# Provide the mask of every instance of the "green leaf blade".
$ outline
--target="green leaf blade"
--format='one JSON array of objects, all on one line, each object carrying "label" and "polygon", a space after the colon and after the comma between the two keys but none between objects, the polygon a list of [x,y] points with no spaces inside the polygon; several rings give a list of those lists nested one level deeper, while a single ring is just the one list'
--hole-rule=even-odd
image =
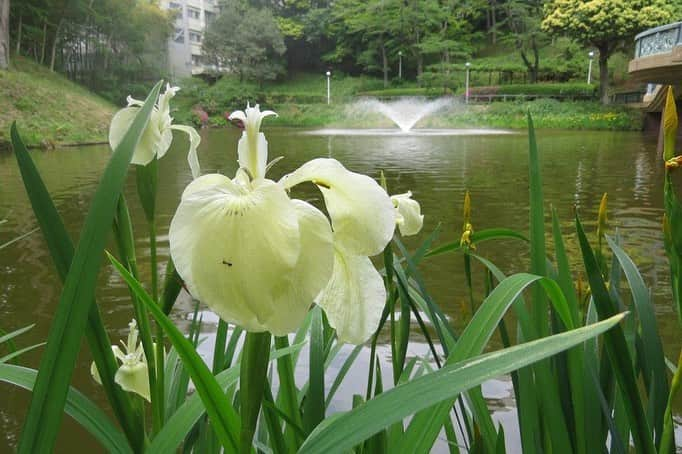
[{"label": "green leaf blade", "polygon": [[564,333],[530,342],[451,365],[388,391],[346,413],[327,420],[312,433],[301,448],[298,454],[326,452],[346,452],[384,428],[393,424],[414,413],[451,398],[489,379],[515,370],[579,344],[610,329],[623,318],[622,314],[599,323]]},{"label": "green leaf blade", "polygon": [[[60,425],[67,396],[69,383],[80,346],[81,337],[85,329],[88,312],[93,301],[98,273],[106,241],[112,224],[119,195],[124,185],[130,161],[154,106],[161,86],[160,81],[153,89],[114,153],[101,179],[84,224],[83,231],[67,276],[56,313],[51,326],[45,351],[42,357],[38,375],[18,449],[21,454],[52,451]],[[15,126],[12,131],[13,142],[20,142]]]}]

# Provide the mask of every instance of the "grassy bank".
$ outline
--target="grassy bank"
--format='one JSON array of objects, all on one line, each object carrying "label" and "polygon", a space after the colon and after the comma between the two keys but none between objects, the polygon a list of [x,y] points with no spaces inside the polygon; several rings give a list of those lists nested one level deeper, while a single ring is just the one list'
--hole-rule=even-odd
[{"label": "grassy bank", "polygon": [[106,140],[109,123],[115,109],[113,105],[60,75],[55,73],[27,59],[21,57],[12,59],[12,68],[8,71],[0,71],[0,98],[2,102],[0,110],[0,147],[7,146],[9,139],[9,131],[12,121],[16,121],[24,139],[30,146],[95,142]]},{"label": "grassy bank", "polygon": [[[642,130],[642,112],[618,106],[603,106],[596,102],[574,101],[559,101],[548,99],[540,99],[526,102],[502,102],[468,105],[457,104],[441,113],[434,114],[417,123],[417,127],[428,128],[458,128],[477,127],[522,129],[527,127],[526,113],[531,111],[537,128],[584,130]],[[322,104],[299,104],[289,103],[264,106],[276,111],[280,117],[268,120],[271,125],[302,127],[326,127],[371,128],[394,127],[391,121],[380,114],[364,110],[361,104],[343,103],[330,105]],[[223,115],[214,115],[209,119],[212,126],[224,126],[226,121]]]}]

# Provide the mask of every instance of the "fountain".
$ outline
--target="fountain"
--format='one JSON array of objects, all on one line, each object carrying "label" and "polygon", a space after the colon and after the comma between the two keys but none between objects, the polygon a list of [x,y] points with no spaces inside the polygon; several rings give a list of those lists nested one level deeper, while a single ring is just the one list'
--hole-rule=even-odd
[{"label": "fountain", "polygon": [[400,129],[404,133],[409,133],[417,122],[428,116],[451,105],[453,102],[451,98],[440,98],[433,100],[427,100],[420,98],[405,97],[394,101],[388,102],[384,102],[374,99],[370,99],[365,101],[361,101],[357,107],[370,111],[379,112],[394,122]]},{"label": "fountain", "polygon": [[370,136],[399,135],[420,136],[425,135],[432,136],[509,134],[511,131],[484,129],[415,129],[414,126],[421,120],[435,113],[454,109],[459,106],[453,97],[443,97],[431,100],[421,97],[402,97],[394,101],[385,102],[375,99],[362,99],[349,106],[347,113],[349,117],[357,119],[372,113],[379,113],[392,121],[400,129],[323,129],[312,131],[308,131],[304,134],[321,135],[355,135]]}]

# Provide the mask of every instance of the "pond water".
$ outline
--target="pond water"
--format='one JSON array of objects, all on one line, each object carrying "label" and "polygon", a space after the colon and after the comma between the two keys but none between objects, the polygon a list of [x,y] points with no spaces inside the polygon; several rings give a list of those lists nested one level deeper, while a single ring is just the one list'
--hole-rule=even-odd
[{"label": "pond water", "polygon": [[[285,156],[270,172],[275,179],[314,157],[334,157],[352,170],[375,176],[384,170],[391,194],[411,190],[426,216],[423,235],[407,242],[413,247],[440,223],[442,230],[438,243],[457,240],[461,232],[461,207],[465,190],[471,190],[473,228],[507,227],[526,232],[528,224],[527,137],[522,133],[488,135],[390,134],[353,136],[336,132],[312,134],[304,130],[266,128],[271,158]],[[635,133],[540,131],[537,138],[541,155],[546,207],[556,206],[568,246],[578,264],[572,218],[576,206],[587,228],[593,235],[601,195],[608,191],[610,233],[618,227],[625,250],[632,256],[653,291],[660,330],[663,334],[666,357],[676,358],[682,343],[677,317],[671,305],[668,272],[661,234],[663,168],[655,152],[655,138]],[[8,331],[33,323],[37,325],[17,342],[22,346],[44,341],[60,291],[59,282],[40,234],[36,233],[0,251],[0,328]],[[110,151],[104,145],[35,152],[31,153],[72,236],[76,238]],[[460,330],[471,316],[464,286],[462,256],[450,254],[427,261],[421,268],[430,292]],[[36,227],[13,155],[0,153],[0,218],[9,220],[0,226],[0,244]],[[191,179],[182,141],[178,140],[160,164],[159,200],[160,272],[168,255],[167,229],[184,187]],[[109,265],[102,267],[98,300],[112,339],[124,338],[131,313],[126,286]],[[200,156],[203,172],[235,173],[238,130],[204,130]],[[16,443],[29,400],[29,393],[0,383],[0,452],[11,452]],[[479,244],[478,252],[494,261],[507,273],[527,270],[528,256],[524,244],[512,241]],[[486,384],[484,391],[499,421],[513,424],[511,390],[507,379],[503,378]],[[98,444],[66,416],[58,442],[58,452],[96,452]],[[125,189],[136,226],[138,257],[144,280],[149,265],[143,214],[135,196],[134,178],[131,174]],[[334,403],[335,408],[348,408],[352,392],[364,392],[367,365],[362,356]],[[77,388],[102,403],[104,397],[89,375],[90,358],[86,346],[80,355],[73,382]],[[185,327],[193,305],[184,294],[173,315]],[[320,199],[314,188],[294,189],[296,198]],[[40,357],[39,350],[23,356],[22,362],[36,368]],[[207,336],[215,327],[215,320],[205,314]],[[425,351],[415,330],[415,354]],[[475,278],[481,288],[482,272],[475,268]],[[505,430],[513,444],[515,430]],[[675,405],[679,424],[682,404]],[[387,347],[379,352],[387,358],[390,352]]]}]

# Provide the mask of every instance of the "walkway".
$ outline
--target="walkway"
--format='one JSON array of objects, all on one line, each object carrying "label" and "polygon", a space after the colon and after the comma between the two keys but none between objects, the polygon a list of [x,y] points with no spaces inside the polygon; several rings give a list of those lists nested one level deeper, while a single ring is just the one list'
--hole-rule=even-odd
[{"label": "walkway", "polygon": [[644,31],[635,37],[636,44],[635,57],[629,64],[629,72],[633,80],[644,82],[661,84],[678,85],[682,80],[682,22],[677,22]]}]

